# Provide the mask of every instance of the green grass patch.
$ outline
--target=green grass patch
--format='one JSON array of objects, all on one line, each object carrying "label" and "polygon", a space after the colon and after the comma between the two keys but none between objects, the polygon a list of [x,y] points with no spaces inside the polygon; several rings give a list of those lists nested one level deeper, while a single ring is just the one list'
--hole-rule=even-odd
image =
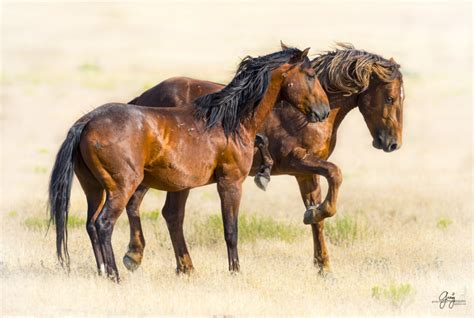
[{"label": "green grass patch", "polygon": [[360,221],[356,216],[349,215],[345,215],[341,217],[337,216],[334,220],[326,220],[325,225],[325,232],[328,238],[332,244],[340,246],[346,246],[351,244],[355,241],[363,238],[367,236],[367,228]]},{"label": "green grass patch", "polygon": [[148,220],[156,221],[159,217],[161,214],[160,210],[155,210],[151,211],[142,213],[142,218]]},{"label": "green grass patch", "polygon": [[451,219],[442,217],[438,219],[436,227],[443,230],[449,228],[447,227],[453,223],[453,221]]},{"label": "green grass patch", "polygon": [[[43,230],[47,229],[49,223],[49,219],[47,219],[39,217],[27,217],[23,222],[23,223],[28,229],[35,230]],[[68,229],[85,227],[86,219],[84,218],[73,215],[69,215],[68,218]]]},{"label": "green grass patch", "polygon": [[101,71],[101,69],[99,65],[95,63],[91,63],[87,62],[78,66],[78,70],[81,72],[90,73],[97,73]]},{"label": "green grass patch", "polygon": [[386,286],[377,285],[372,288],[372,297],[378,300],[383,300],[388,302],[395,308],[400,309],[408,300],[414,294],[414,290],[412,286],[408,283],[403,283],[399,284],[395,283],[391,283],[390,285]]},{"label": "green grass patch", "polygon": [[80,228],[85,227],[86,222],[86,218],[80,217],[73,215],[69,215],[68,218],[68,228]]},{"label": "green grass patch", "polygon": [[206,191],[207,192],[203,192],[201,196],[202,198],[202,200],[208,200],[206,201],[214,200],[218,199],[218,195],[214,192]]},{"label": "green grass patch", "polygon": [[47,154],[49,153],[49,149],[41,147],[42,148],[39,148],[36,150],[38,154]]},{"label": "green grass patch", "polygon": [[[279,222],[267,217],[259,217],[255,215],[240,215],[238,222],[238,230],[239,242],[244,243],[251,243],[255,242],[259,239],[263,239],[270,240],[275,239],[287,242],[292,242],[304,232],[301,228],[295,225],[284,222]],[[208,217],[206,221],[197,223],[194,226],[194,241],[200,244],[212,244],[222,242],[224,238],[223,229],[223,223],[220,215],[213,215]]]},{"label": "green grass patch", "polygon": [[18,216],[18,212],[16,210],[12,210],[8,212],[7,216],[13,218],[14,218]]},{"label": "green grass patch", "polygon": [[42,166],[35,166],[33,169],[34,173],[41,174],[46,174],[48,170],[46,167]]},{"label": "green grass patch", "polygon": [[41,230],[47,228],[48,224],[48,220],[43,218],[35,217],[29,217],[25,219],[23,223],[28,229],[35,230]]}]

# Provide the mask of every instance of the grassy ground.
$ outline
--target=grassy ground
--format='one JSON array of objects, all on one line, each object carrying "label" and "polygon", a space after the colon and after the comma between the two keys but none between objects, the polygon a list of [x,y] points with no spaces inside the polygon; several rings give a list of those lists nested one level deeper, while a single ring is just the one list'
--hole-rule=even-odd
[{"label": "grassy ground", "polygon": [[[471,4],[413,3],[376,5],[348,3],[292,4],[157,4],[145,3],[97,4],[11,3],[2,4],[1,137],[1,234],[0,267],[2,315],[23,314],[37,315],[114,314],[128,315],[185,314],[224,315],[416,314],[473,315],[472,200],[472,57]],[[263,54],[276,50],[280,39],[299,47],[312,46],[314,51],[329,49],[334,41],[352,42],[360,48],[394,58],[402,65],[406,91],[404,145],[396,153],[386,154],[371,147],[371,138],[360,114],[355,109],[342,124],[332,161],[340,166],[344,175],[337,215],[327,222],[326,233],[334,273],[328,280],[318,277],[312,265],[312,243],[310,229],[302,223],[303,208],[295,181],[289,177],[274,177],[266,194],[258,190],[250,179],[245,183],[240,222],[240,253],[242,272],[236,276],[229,276],[217,195],[214,185],[193,190],[188,203],[185,230],[196,271],[190,278],[174,275],[174,254],[160,210],[164,201],[164,193],[152,190],[143,203],[144,230],[147,242],[143,264],[137,272],[129,274],[120,262],[128,242],[128,223],[123,215],[114,233],[113,242],[123,282],[118,286],[96,276],[93,255],[84,226],[85,200],[77,181],[73,190],[69,237],[72,266],[68,276],[55,260],[53,231],[46,232],[46,195],[48,178],[56,152],[69,126],[82,114],[108,101],[128,101],[146,88],[170,76],[183,75],[223,82],[230,79],[240,56]],[[443,290],[456,293],[457,298],[467,300],[467,305],[441,310],[433,302]]]}]

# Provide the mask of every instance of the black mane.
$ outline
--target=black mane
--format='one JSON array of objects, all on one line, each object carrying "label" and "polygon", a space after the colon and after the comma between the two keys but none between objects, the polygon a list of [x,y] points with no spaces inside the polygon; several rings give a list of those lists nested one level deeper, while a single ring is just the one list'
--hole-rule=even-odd
[{"label": "black mane", "polygon": [[301,53],[300,49],[292,48],[288,48],[268,55],[253,58],[248,56],[243,59],[239,66],[235,76],[228,85],[221,90],[217,92],[202,96],[195,100],[196,112],[195,114],[198,119],[205,119],[206,123],[206,128],[208,129],[220,123],[224,130],[226,136],[238,134],[241,120],[253,115],[268,87],[270,79],[270,72],[285,63],[288,63],[297,53]]}]

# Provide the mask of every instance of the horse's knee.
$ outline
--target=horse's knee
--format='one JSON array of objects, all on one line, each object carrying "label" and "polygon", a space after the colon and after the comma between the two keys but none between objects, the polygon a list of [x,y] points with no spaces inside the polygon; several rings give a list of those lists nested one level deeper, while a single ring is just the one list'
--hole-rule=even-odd
[{"label": "horse's knee", "polygon": [[94,237],[97,236],[97,232],[95,224],[96,223],[92,220],[91,220],[86,223],[86,229],[90,237]]},{"label": "horse's knee", "polygon": [[339,186],[342,184],[343,179],[342,172],[338,166],[334,165],[333,166],[329,172],[329,176],[334,184],[334,185]]},{"label": "horse's knee", "polygon": [[107,238],[110,237],[112,229],[112,225],[110,221],[104,217],[99,216],[95,222],[95,227],[97,232],[99,236],[102,240]]}]

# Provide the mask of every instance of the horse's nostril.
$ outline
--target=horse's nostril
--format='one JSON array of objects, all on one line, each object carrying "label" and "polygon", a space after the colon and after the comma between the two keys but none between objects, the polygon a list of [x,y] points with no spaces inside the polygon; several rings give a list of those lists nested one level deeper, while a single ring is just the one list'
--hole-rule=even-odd
[{"label": "horse's nostril", "polygon": [[393,143],[389,146],[389,150],[392,151],[396,150],[398,146],[397,143]]},{"label": "horse's nostril", "polygon": [[378,135],[377,137],[377,141],[379,145],[383,145],[382,139],[381,135]]}]

